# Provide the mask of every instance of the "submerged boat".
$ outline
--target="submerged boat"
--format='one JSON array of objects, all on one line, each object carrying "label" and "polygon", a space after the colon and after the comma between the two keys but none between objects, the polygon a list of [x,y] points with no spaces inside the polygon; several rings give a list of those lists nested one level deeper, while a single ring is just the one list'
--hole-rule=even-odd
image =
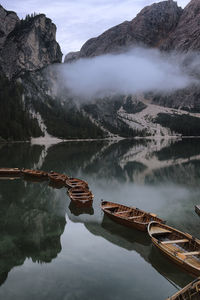
[{"label": "submerged boat", "polygon": [[154,245],[158,248],[167,256],[178,265],[185,269],[187,271],[194,275],[200,276],[200,240],[193,237],[188,233],[184,233],[178,230],[163,224],[156,222],[151,222],[148,226],[148,232]]},{"label": "submerged boat", "polygon": [[165,299],[168,300],[199,300],[200,298],[200,278],[198,278],[193,281],[193,282],[189,284],[181,290],[169,298]]},{"label": "submerged boat", "polygon": [[86,181],[76,178],[68,178],[66,181],[66,186],[69,188],[80,187],[78,186],[88,188],[88,183]]},{"label": "submerged boat", "polygon": [[22,174],[26,176],[31,176],[39,178],[43,178],[46,177],[46,178],[48,177],[48,173],[40,170],[23,169],[22,169]]},{"label": "submerged boat", "polygon": [[153,221],[161,222],[165,222],[159,218],[154,214],[152,213],[148,213],[144,211],[134,207],[130,207],[126,206],[116,203],[106,201],[102,201],[101,206],[101,208],[105,214],[118,223],[125,226],[137,229],[142,231],[146,231],[147,229],[148,224]]},{"label": "submerged boat", "polygon": [[18,168],[0,168],[0,176],[9,175],[19,175],[21,174],[21,170]]}]

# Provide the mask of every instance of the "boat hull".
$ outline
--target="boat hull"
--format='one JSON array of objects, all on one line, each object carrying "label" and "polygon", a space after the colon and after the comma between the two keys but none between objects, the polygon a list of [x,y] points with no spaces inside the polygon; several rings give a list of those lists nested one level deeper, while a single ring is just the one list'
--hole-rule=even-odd
[{"label": "boat hull", "polygon": [[67,187],[68,188],[70,189],[76,187],[88,188],[86,189],[90,188],[88,187],[88,183],[86,181],[76,178],[70,178],[66,180],[65,183]]},{"label": "boat hull", "polygon": [[[159,227],[156,227],[156,222],[151,222],[148,226],[148,232],[154,245],[159,249],[161,253],[167,257],[177,265],[194,276],[200,276],[200,241],[194,238],[190,235],[186,233],[180,231],[168,226],[159,223]],[[158,233],[154,232],[153,228],[161,228],[160,236],[162,236],[165,232],[169,234],[176,235],[177,239],[172,238],[170,236],[163,240],[159,238],[159,235],[155,237]],[[186,241],[186,245],[192,245],[190,246],[184,246]],[[198,254],[198,257],[194,256]]]},{"label": "boat hull", "polygon": [[48,178],[48,173],[43,171],[34,170],[24,169],[26,170],[22,170],[22,174],[25,176],[27,176],[39,178]]},{"label": "boat hull", "polygon": [[110,218],[117,223],[118,223],[127,227],[137,229],[141,231],[147,231],[148,224],[153,221],[164,223],[164,221],[157,217],[155,214],[146,212],[135,207],[130,207],[117,203],[106,201],[102,201],[101,206],[101,208],[106,215]]},{"label": "boat hull", "polygon": [[197,277],[195,276],[200,276],[200,270],[197,270],[189,265],[186,264],[182,261],[178,259],[173,255],[166,251],[166,250],[159,246],[159,244],[152,240],[153,244],[158,248],[165,257],[167,257],[178,266],[180,267],[191,274],[192,276]]},{"label": "boat hull", "polygon": [[93,203],[93,199],[81,200],[80,199],[78,200],[79,199],[70,198],[71,200],[76,206],[81,207],[91,207]]},{"label": "boat hull", "polygon": [[21,170],[17,168],[0,168],[0,176],[4,176],[7,175],[7,176],[11,175],[18,176],[16,175],[20,176],[21,172]]},{"label": "boat hull", "polygon": [[166,299],[167,300],[177,300],[184,299],[199,300],[200,298],[200,277],[193,281],[193,282],[189,284],[181,290],[176,293],[172,296]]},{"label": "boat hull", "polygon": [[136,229],[144,232],[148,230],[147,229],[148,224],[142,224],[134,222],[131,222],[125,219],[120,218],[114,215],[109,213],[105,210],[104,212],[108,217],[114,221],[119,224],[127,227]]}]

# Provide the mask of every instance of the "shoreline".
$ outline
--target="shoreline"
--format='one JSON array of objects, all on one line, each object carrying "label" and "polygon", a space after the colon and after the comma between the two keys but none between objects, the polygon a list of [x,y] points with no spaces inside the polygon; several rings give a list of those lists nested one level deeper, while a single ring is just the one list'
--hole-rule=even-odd
[{"label": "shoreline", "polygon": [[134,137],[113,137],[97,139],[87,138],[89,139],[69,139],[49,138],[42,138],[44,137],[39,138],[35,138],[30,140],[20,141],[6,141],[0,142],[0,145],[10,144],[23,143],[29,143],[33,145],[50,145],[62,143],[73,142],[86,142],[105,141],[111,141],[130,140],[167,140],[172,139],[176,140],[189,139],[200,139],[200,136],[179,136],[175,135],[177,136],[154,136],[138,137],[140,136]]}]

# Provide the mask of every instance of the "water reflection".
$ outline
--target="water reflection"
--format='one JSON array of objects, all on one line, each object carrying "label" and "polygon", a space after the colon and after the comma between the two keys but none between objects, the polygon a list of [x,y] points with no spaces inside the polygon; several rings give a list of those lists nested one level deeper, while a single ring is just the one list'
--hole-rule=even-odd
[{"label": "water reflection", "polygon": [[151,244],[151,249],[148,256],[148,260],[153,267],[154,268],[164,277],[173,285],[177,288],[182,288],[188,284],[190,282],[194,280],[194,278],[187,273],[182,269],[177,266],[173,266],[175,265],[161,253],[160,252],[157,248],[152,245]]},{"label": "water reflection", "polygon": [[93,207],[79,207],[74,204],[73,201],[71,201],[69,207],[69,209],[71,213],[72,214],[76,216],[80,216],[82,214],[94,215],[94,211]]},{"label": "water reflection", "polygon": [[147,233],[140,232],[136,230],[127,228],[115,223],[106,216],[104,216],[103,220],[101,225],[97,224],[89,223],[84,224],[87,229],[94,235],[100,236],[112,243],[122,248],[126,249],[130,251],[136,251],[146,262],[150,264],[163,276],[177,288],[183,287],[191,281],[193,280],[193,277],[175,265],[162,255],[151,243],[151,241]]},{"label": "water reflection", "polygon": [[12,181],[12,187],[10,181],[0,181],[0,204],[1,208],[0,213],[0,233],[1,237],[0,244],[0,283],[2,284],[5,280],[9,271],[15,266],[22,265],[27,257],[32,259],[33,262],[48,263],[54,259],[62,249],[60,239],[66,223],[65,218],[65,214],[59,214],[57,208],[58,204],[52,192],[48,187],[42,183],[35,183],[20,181]]},{"label": "water reflection", "polygon": [[[84,142],[72,142],[60,144],[47,148],[43,146],[24,144],[5,145],[0,147],[0,166],[5,167],[37,168],[46,171],[52,170],[87,180],[95,196],[92,208],[83,209],[75,207],[66,194],[66,189],[48,182],[34,181],[30,178],[12,180],[4,179],[0,180],[0,232],[1,236],[0,245],[0,284],[5,283],[0,288],[0,295],[6,297],[11,284],[8,274],[16,266],[24,266],[26,258],[30,258],[33,262],[45,263],[49,266],[53,266],[53,262],[58,261],[58,254],[61,253],[61,263],[69,262],[61,275],[74,286],[77,276],[83,276],[87,282],[96,276],[101,281],[101,276],[97,274],[106,260],[103,248],[108,247],[111,254],[110,271],[106,281],[113,281],[114,285],[122,284],[112,271],[116,270],[115,259],[120,265],[122,275],[131,274],[130,278],[124,278],[128,285],[132,285],[132,278],[136,278],[139,283],[138,271],[134,267],[134,253],[138,255],[148,271],[143,276],[143,280],[148,280],[147,276],[152,276],[151,281],[152,287],[155,279],[166,291],[156,291],[152,288],[152,299],[164,299],[175,290],[175,286],[182,287],[192,280],[190,276],[170,262],[151,244],[150,240],[146,234],[123,227],[113,222],[103,215],[100,208],[100,200],[103,199],[136,206],[147,211],[151,211],[156,213],[171,225],[188,232],[195,236],[200,237],[198,229],[200,220],[194,211],[194,205],[200,203],[200,141],[196,139],[179,141],[171,140],[135,140]],[[85,258],[82,253],[90,244],[92,249],[100,238],[100,244],[95,253],[90,254],[90,259],[94,254],[92,269],[97,270],[93,273],[83,262]],[[62,249],[61,236],[63,241],[71,239],[67,247],[70,258]],[[129,255],[133,268],[126,272],[127,265],[122,263]],[[79,289],[87,291],[84,299],[88,299],[89,292],[79,281]],[[146,299],[139,291],[134,291],[137,299]],[[74,282],[70,281],[69,268],[74,275]],[[73,226],[66,225],[65,214]],[[8,286],[7,290],[1,289],[6,283]],[[167,293],[171,285],[171,292]],[[105,295],[112,299],[111,295]]]}]

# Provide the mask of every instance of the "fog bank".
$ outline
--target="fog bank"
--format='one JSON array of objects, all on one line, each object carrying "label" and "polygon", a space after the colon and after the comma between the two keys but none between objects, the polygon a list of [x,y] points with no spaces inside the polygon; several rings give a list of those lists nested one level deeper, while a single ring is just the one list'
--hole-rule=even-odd
[{"label": "fog bank", "polygon": [[[71,95],[86,99],[99,98],[115,94],[132,94],[146,92],[172,92],[179,89],[185,88],[197,81],[189,74],[184,66],[183,68],[184,55],[180,56],[173,54],[162,54],[157,50],[138,48],[136,48],[124,53],[118,54],[109,54],[91,58],[87,58],[81,59],[70,64],[64,64],[58,67],[60,75],[65,86],[69,91]],[[193,68],[189,63],[188,69],[190,73]],[[193,59],[191,64],[194,64]]]}]

